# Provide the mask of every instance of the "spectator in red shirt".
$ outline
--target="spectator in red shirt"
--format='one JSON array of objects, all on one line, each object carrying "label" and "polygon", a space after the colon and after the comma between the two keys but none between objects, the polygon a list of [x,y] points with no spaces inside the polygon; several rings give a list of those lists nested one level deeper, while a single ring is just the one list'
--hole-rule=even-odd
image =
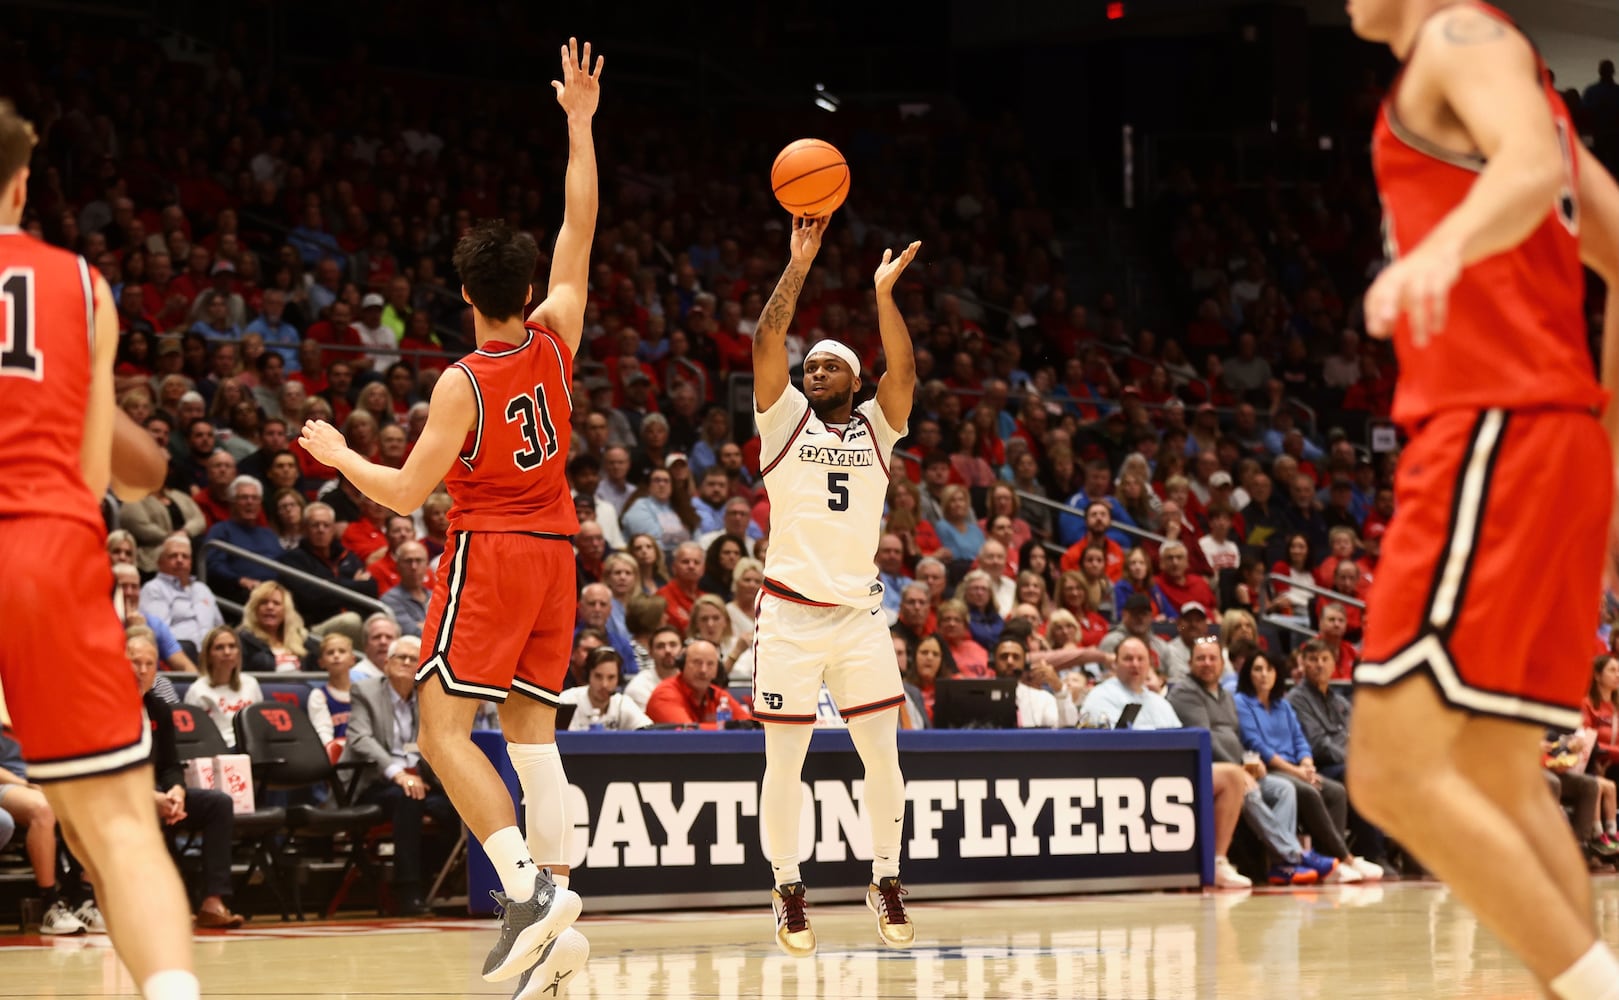
[{"label": "spectator in red shirt", "polygon": [[[340,538],[343,546],[369,564],[380,560],[389,550],[387,526],[391,515],[387,508],[361,493],[356,501],[361,516],[351,522]],[[379,591],[386,589],[379,584]]]},{"label": "spectator in red shirt", "polygon": [[1336,680],[1347,680],[1352,678],[1353,670],[1359,659],[1359,655],[1353,646],[1346,638],[1348,623],[1345,605],[1334,602],[1325,605],[1321,612],[1319,639],[1335,657],[1336,665],[1332,677]]},{"label": "spectator in red shirt", "polygon": [[752,714],[725,690],[713,684],[719,668],[719,653],[712,643],[702,640],[694,640],[676,658],[677,673],[660,682],[648,698],[645,711],[654,723],[665,724],[675,723],[696,724],[714,723],[717,710],[723,705],[729,709],[733,719],[750,719]]},{"label": "spectator in red shirt", "polygon": [[1107,500],[1092,498],[1085,508],[1086,533],[1065,551],[1060,561],[1060,568],[1065,571],[1078,571],[1085,550],[1092,547],[1102,548],[1106,554],[1105,572],[1109,580],[1116,583],[1122,575],[1124,560],[1124,550],[1120,544],[1107,536],[1112,524],[1112,510]]},{"label": "spectator in red shirt", "polygon": [[696,542],[684,542],[677,546],[671,559],[671,580],[656,593],[668,601],[667,617],[668,623],[684,632],[689,629],[691,609],[700,595],[699,582],[702,576],[705,558],[703,549]]},{"label": "spectator in red shirt", "polygon": [[1596,740],[1593,761],[1593,773],[1611,777],[1619,775],[1619,658],[1605,653],[1594,659],[1591,683],[1586,698],[1582,705],[1582,726],[1596,731]]},{"label": "spectator in red shirt", "polygon": [[1156,580],[1157,586],[1170,601],[1169,617],[1178,617],[1180,607],[1195,602],[1206,608],[1217,607],[1215,596],[1207,580],[1188,572],[1188,551],[1186,545],[1176,540],[1162,544],[1159,554],[1160,573]]},{"label": "spectator in red shirt", "polygon": [[947,645],[961,677],[973,679],[991,679],[995,675],[989,664],[988,651],[973,639],[969,626],[968,609],[963,601],[952,599],[939,604],[937,612],[938,634]]}]

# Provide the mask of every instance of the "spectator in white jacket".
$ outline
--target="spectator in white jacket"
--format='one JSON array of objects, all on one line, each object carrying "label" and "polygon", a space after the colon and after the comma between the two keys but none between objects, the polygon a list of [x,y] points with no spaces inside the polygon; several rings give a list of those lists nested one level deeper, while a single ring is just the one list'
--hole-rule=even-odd
[{"label": "spectator in white jacket", "polygon": [[568,727],[568,731],[589,731],[599,724],[604,730],[625,731],[651,726],[651,720],[630,698],[618,691],[622,666],[621,656],[611,646],[603,646],[591,652],[586,661],[587,684],[562,691],[559,703],[575,705],[576,709]]},{"label": "spectator in white jacket", "polygon": [[1029,665],[1027,648],[1018,638],[1006,637],[997,642],[993,650],[993,667],[998,677],[1016,679],[1017,723],[1019,728],[1071,728],[1078,723],[1078,710],[1072,699],[1068,686],[1059,678],[1055,669],[1048,664]]}]

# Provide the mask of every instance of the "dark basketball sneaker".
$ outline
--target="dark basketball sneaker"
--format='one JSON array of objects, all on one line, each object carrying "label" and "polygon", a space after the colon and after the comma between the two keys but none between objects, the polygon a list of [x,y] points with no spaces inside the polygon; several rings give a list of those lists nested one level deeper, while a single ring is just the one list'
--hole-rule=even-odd
[{"label": "dark basketball sneaker", "polygon": [[518,975],[525,969],[533,966],[540,953],[579,916],[582,908],[580,897],[570,890],[556,887],[548,871],[543,871],[536,876],[535,892],[529,900],[515,901],[494,889],[490,895],[504,912],[500,936],[485,962],[482,977],[487,982],[500,982]]},{"label": "dark basketball sneaker", "polygon": [[571,927],[562,932],[543,952],[538,964],[524,973],[512,1000],[563,1000],[576,975],[584,968],[590,953],[589,942],[582,933]]}]

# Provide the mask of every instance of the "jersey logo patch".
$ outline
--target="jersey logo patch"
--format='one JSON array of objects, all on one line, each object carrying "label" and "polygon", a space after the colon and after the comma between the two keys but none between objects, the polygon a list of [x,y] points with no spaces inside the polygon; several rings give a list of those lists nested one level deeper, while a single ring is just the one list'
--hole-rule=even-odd
[{"label": "jersey logo patch", "polygon": [[775,693],[762,693],[760,696],[771,711],[779,710],[783,707],[784,699],[782,695]]},{"label": "jersey logo patch", "polygon": [[806,444],[800,446],[798,457],[800,461],[816,464],[841,467],[868,467],[875,465],[875,454],[868,448],[852,449],[837,449]]}]

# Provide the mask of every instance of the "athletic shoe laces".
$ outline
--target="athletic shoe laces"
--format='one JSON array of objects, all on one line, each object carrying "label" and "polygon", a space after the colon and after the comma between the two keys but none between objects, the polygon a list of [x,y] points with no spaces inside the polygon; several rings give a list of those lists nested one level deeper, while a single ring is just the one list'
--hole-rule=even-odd
[{"label": "athletic shoe laces", "polygon": [[901,897],[909,893],[898,880],[885,878],[879,882],[877,887],[886,920],[891,924],[903,924],[907,922],[904,904]]},{"label": "athletic shoe laces", "polygon": [[808,923],[806,910],[808,905],[806,896],[801,892],[781,894],[782,919],[790,932],[796,933],[808,930]]}]

